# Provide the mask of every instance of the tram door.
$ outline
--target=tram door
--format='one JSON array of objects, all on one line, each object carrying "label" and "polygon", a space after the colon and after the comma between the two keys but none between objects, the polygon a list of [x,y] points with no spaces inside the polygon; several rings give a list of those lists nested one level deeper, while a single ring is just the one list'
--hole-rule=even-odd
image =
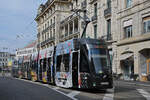
[{"label": "tram door", "polygon": [[72,77],[73,87],[78,87],[78,52],[73,52],[72,55]]},{"label": "tram door", "polygon": [[40,63],[39,76],[41,82],[42,80],[42,76],[43,64],[43,60],[41,58]]},{"label": "tram door", "polygon": [[47,61],[47,81],[50,82],[51,82],[51,58],[49,57]]}]

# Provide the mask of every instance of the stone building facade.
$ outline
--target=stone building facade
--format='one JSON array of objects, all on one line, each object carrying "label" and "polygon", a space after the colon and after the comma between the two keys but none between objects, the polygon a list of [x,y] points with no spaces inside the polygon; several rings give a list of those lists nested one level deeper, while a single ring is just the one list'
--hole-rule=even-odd
[{"label": "stone building facade", "polygon": [[9,65],[8,64],[8,59],[10,55],[8,52],[0,52],[0,67],[5,66]]},{"label": "stone building facade", "polygon": [[131,79],[131,75],[138,75],[140,80],[142,81],[146,81],[148,78],[148,74],[150,74],[150,1],[148,0],[118,0],[118,4],[117,21],[118,25],[117,32],[118,30],[117,34],[119,38],[117,42],[117,58],[116,56],[117,62],[117,67],[118,73],[122,73],[123,75],[123,79]]},{"label": "stone building facade", "polygon": [[[0,72],[3,68],[3,70],[10,70],[11,66],[12,66],[12,62],[14,59],[15,55],[7,52],[0,52]],[[10,63],[11,63],[11,64],[10,65]]]},{"label": "stone building facade", "polygon": [[[119,74],[122,79],[130,80],[134,79],[134,76],[137,76],[136,80],[137,79],[144,81],[148,80],[147,76],[149,75],[150,71],[150,32],[150,1],[148,0],[48,0],[45,5],[40,5],[36,19],[38,31],[38,46],[42,49],[52,46],[56,45],[57,43],[65,41],[74,38],[80,38],[83,32],[85,24],[83,19],[89,19],[90,21],[87,27],[84,37],[89,38],[95,38],[97,39],[102,38],[106,40],[108,44],[109,51],[112,59],[112,65],[113,73]],[[84,9],[86,11],[84,14]],[[76,14],[76,10],[78,13]]]},{"label": "stone building facade", "polygon": [[38,13],[36,18],[35,19],[37,23],[38,35],[37,34],[38,38],[38,47],[41,49],[48,48],[48,47],[56,45],[59,41],[60,26],[60,22],[63,17],[68,16],[70,8],[70,1],[68,0],[48,0],[45,4],[41,4],[39,8],[38,9]]}]

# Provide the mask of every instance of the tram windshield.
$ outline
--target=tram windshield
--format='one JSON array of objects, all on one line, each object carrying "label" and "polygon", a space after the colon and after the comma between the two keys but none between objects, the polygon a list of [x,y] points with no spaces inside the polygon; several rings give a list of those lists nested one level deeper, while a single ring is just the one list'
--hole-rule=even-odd
[{"label": "tram windshield", "polygon": [[110,68],[110,64],[107,52],[107,49],[105,48],[90,48],[90,54],[91,62],[95,69],[96,74],[100,74],[101,73],[105,70]]}]

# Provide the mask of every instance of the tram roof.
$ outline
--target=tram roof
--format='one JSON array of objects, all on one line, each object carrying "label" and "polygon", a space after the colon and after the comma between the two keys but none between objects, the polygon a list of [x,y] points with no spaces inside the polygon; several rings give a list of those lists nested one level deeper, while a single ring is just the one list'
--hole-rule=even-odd
[{"label": "tram roof", "polygon": [[88,44],[101,45],[106,43],[104,42],[106,41],[97,39],[85,38],[75,38],[70,40],[57,44],[56,49],[56,54],[60,55],[59,54],[69,53],[70,51],[79,49],[80,44]]},{"label": "tram roof", "polygon": [[40,51],[40,59],[47,58],[52,56],[52,52],[54,52],[54,46],[51,46],[51,47],[41,50]]}]

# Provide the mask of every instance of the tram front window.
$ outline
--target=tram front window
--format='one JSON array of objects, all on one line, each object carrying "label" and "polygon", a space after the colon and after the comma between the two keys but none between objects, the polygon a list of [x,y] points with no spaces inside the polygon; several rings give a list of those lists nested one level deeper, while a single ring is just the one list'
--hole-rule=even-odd
[{"label": "tram front window", "polygon": [[96,74],[99,74],[103,72],[103,70],[108,69],[109,69],[110,63],[109,65],[109,61],[106,50],[105,48],[91,48],[90,50],[91,62],[95,69]]}]

